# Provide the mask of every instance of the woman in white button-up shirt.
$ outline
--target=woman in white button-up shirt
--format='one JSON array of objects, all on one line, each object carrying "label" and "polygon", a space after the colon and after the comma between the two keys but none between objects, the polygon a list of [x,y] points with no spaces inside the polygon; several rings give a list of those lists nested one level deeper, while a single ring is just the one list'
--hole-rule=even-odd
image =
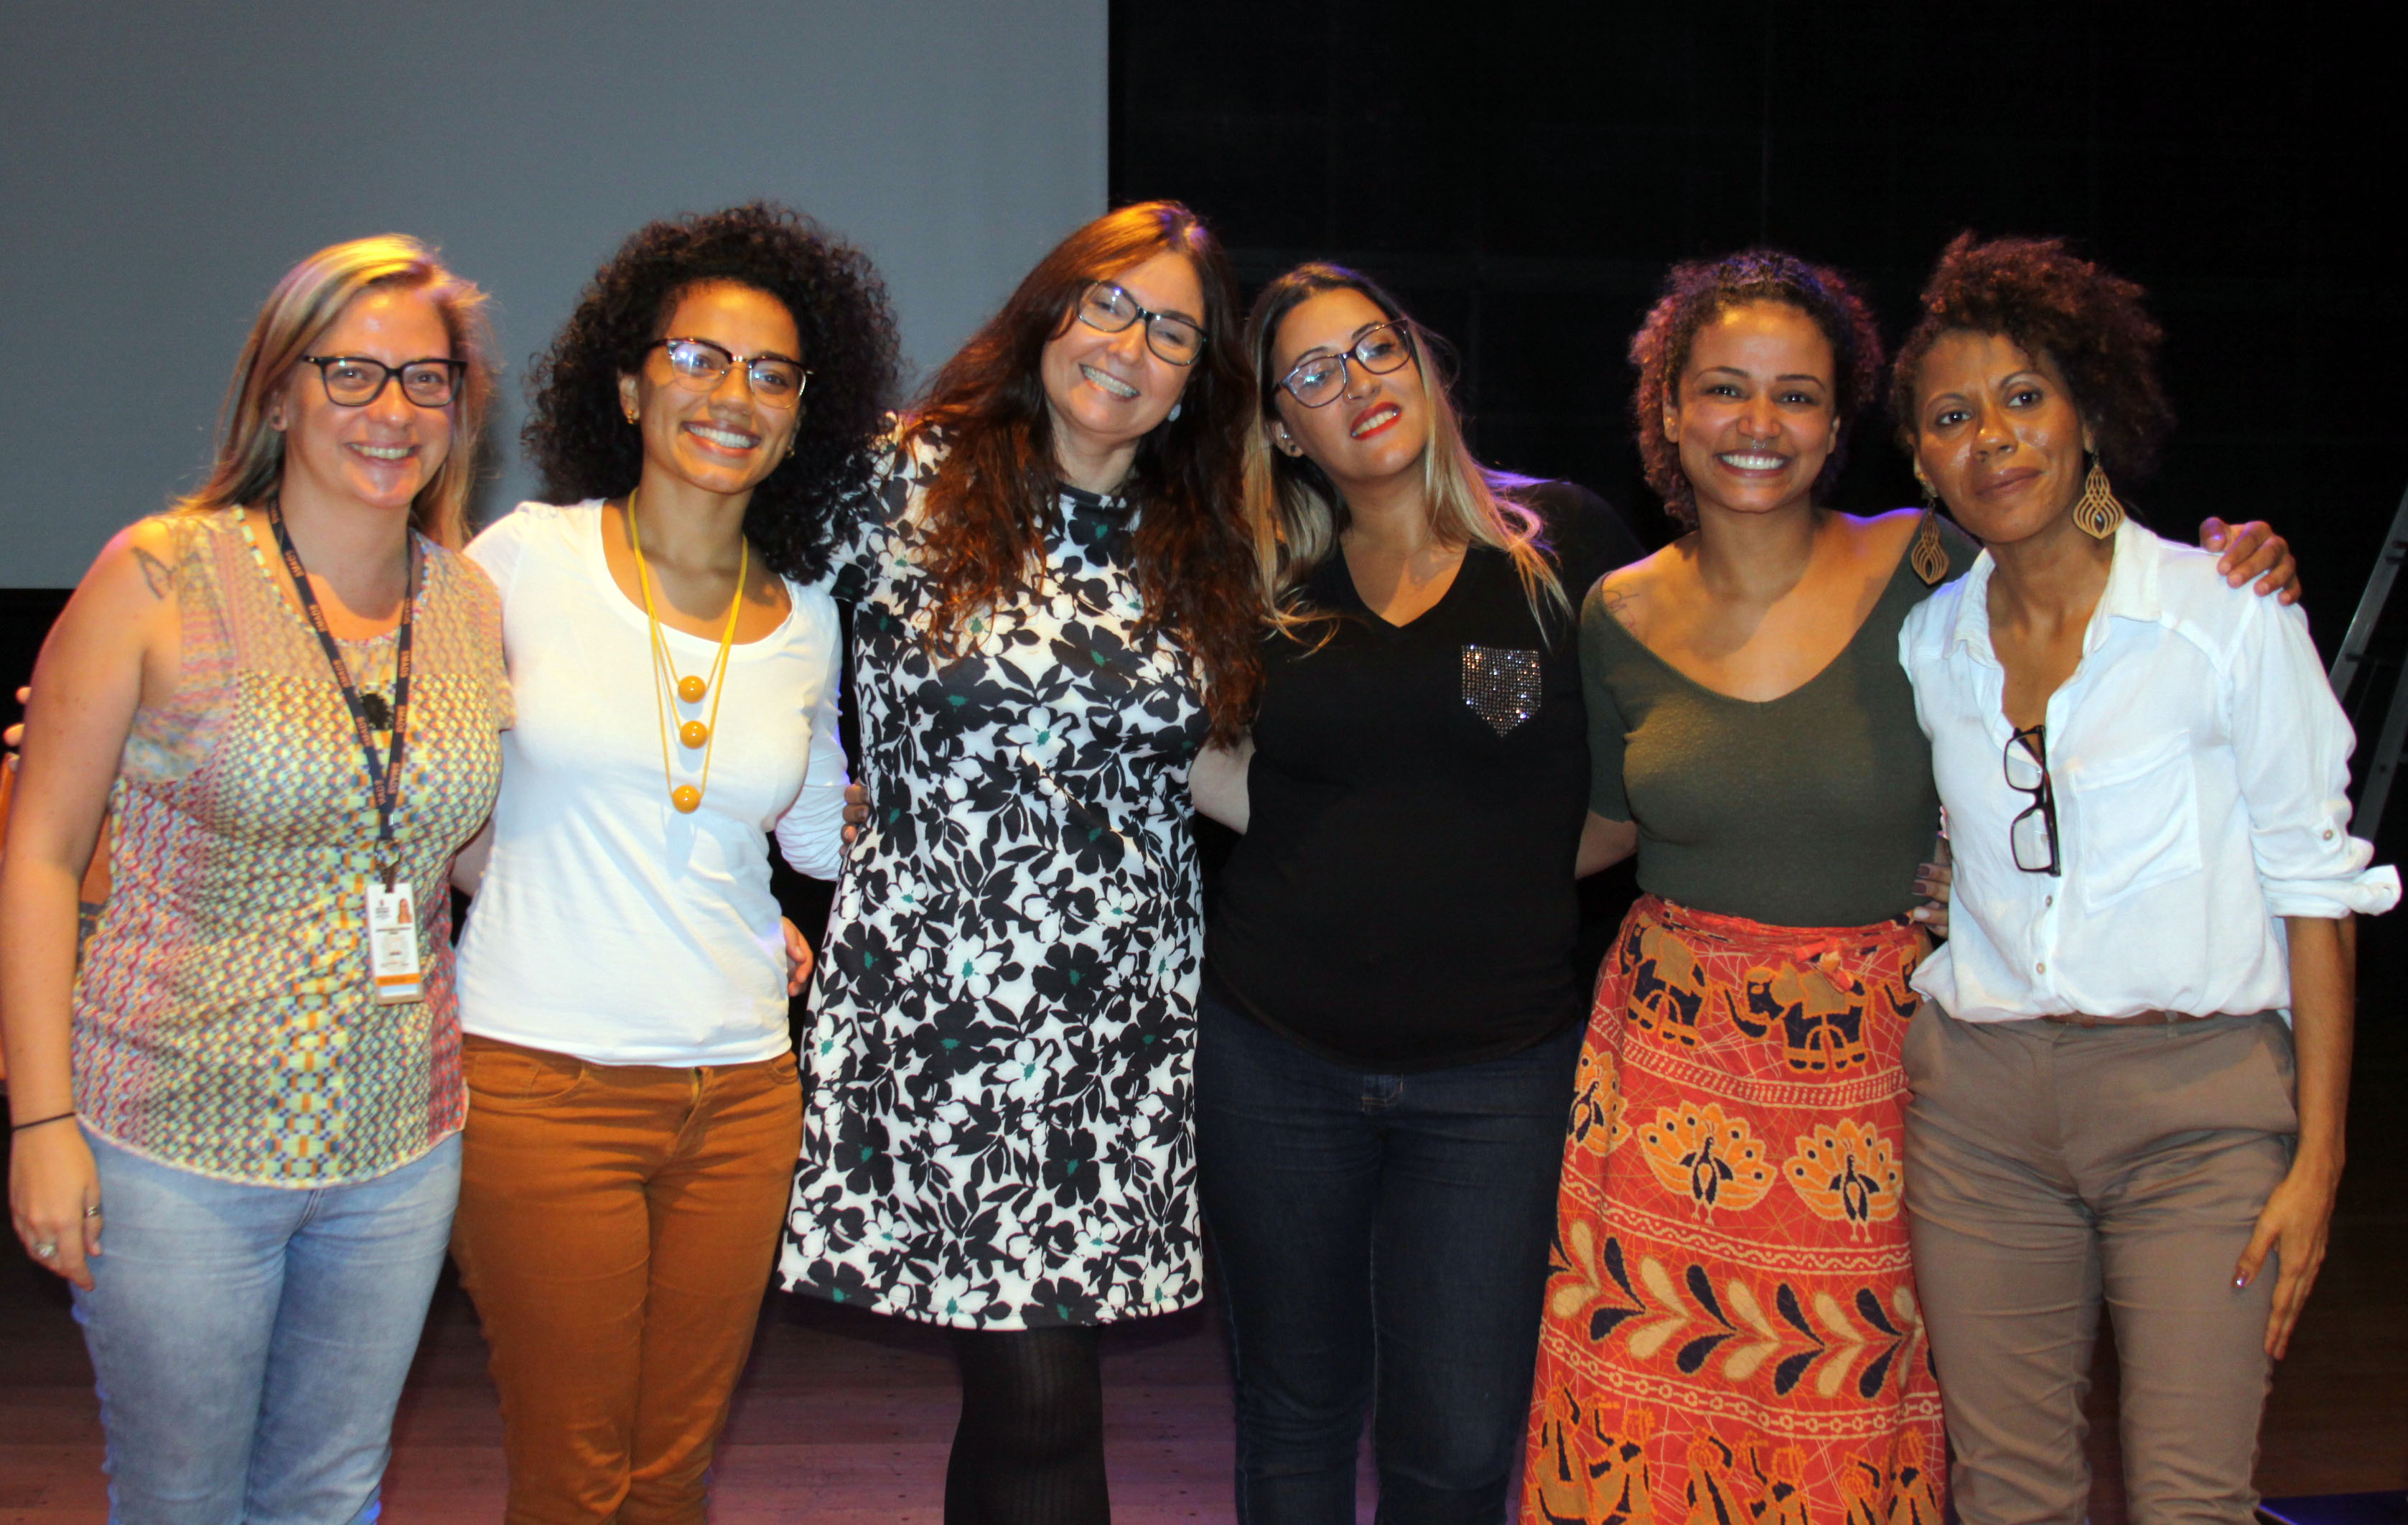
[{"label": "woman in white button-up shirt", "polygon": [[1956,1454],[1956,1500],[1966,1521],[2080,1519],[2088,1492],[2080,1403],[2100,1303],[2112,1310],[2123,1369],[2127,1484],[2133,1518],[2250,1519],[2257,1427],[2268,1382],[2320,1263],[2342,1158],[2353,1010],[2353,914],[2386,911],[2399,898],[2398,876],[2347,833],[2349,727],[2329,689],[2300,612],[2228,587],[2208,554],[2168,543],[2125,518],[2110,482],[2143,469],[2171,419],[2153,370],[2158,333],[2136,287],[2043,241],[1966,237],[1945,252],[1898,364],[1895,403],[1918,474],[1986,549],[1971,571],[1910,615],[1900,638],[1956,852],[1953,937],[1913,981],[1928,1000],[1909,1038],[1908,1196],[1918,1274]]}]

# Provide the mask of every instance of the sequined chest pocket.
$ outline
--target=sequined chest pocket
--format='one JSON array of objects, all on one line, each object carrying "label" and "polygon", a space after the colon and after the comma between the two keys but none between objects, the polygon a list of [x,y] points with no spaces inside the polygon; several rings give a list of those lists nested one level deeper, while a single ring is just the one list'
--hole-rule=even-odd
[{"label": "sequined chest pocket", "polygon": [[1464,702],[1501,737],[1509,734],[1537,712],[1542,698],[1541,654],[1535,650],[1488,647],[1468,643],[1461,648],[1461,690]]}]

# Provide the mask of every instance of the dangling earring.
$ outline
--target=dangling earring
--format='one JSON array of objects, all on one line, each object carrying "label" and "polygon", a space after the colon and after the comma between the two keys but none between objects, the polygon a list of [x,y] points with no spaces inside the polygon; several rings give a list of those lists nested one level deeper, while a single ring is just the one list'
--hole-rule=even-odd
[{"label": "dangling earring", "polygon": [[1917,577],[1928,586],[1936,586],[1948,573],[1950,562],[1937,527],[1936,505],[1927,502],[1920,524],[1910,552],[1910,563]]},{"label": "dangling earring", "polygon": [[2093,453],[2083,494],[2072,509],[2073,523],[2085,533],[2097,540],[2107,540],[2114,536],[2126,518],[2124,507],[2114,494],[2103,468],[2097,455]]},{"label": "dangling earring", "polygon": [[1175,423],[1180,417],[1183,408],[1183,401],[1175,401],[1167,417],[1167,421]]}]

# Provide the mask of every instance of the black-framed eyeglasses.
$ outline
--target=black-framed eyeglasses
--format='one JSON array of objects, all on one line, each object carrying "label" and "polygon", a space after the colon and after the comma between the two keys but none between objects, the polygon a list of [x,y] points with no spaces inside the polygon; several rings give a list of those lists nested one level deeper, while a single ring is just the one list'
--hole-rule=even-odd
[{"label": "black-framed eyeglasses", "polygon": [[1413,357],[1413,343],[1408,324],[1400,320],[1377,325],[1362,334],[1348,351],[1312,357],[1297,364],[1278,384],[1304,407],[1318,408],[1332,402],[1346,390],[1346,366],[1351,362],[1369,374],[1387,374],[1399,369]]},{"label": "black-framed eyeglasses", "polygon": [[2009,828],[2010,843],[2018,870],[2061,877],[2058,832],[2052,781],[2046,766],[2044,724],[2014,731],[2005,746],[2003,765],[2008,786],[2032,797],[2033,803],[2012,819]]},{"label": "black-framed eyeglasses", "polygon": [[708,339],[671,337],[654,341],[651,348],[666,349],[676,381],[693,390],[707,391],[716,388],[734,366],[743,365],[753,397],[766,406],[782,410],[796,406],[811,374],[798,362],[789,357],[767,352],[748,357],[735,355],[728,348]]},{"label": "black-framed eyeglasses", "polygon": [[301,361],[318,367],[328,401],[339,406],[361,409],[375,401],[395,376],[399,378],[403,396],[414,405],[430,409],[447,406],[455,398],[467,369],[466,361],[431,357],[408,361],[392,367],[369,357],[347,355],[304,355]]},{"label": "black-framed eyeglasses", "polygon": [[1153,353],[1168,364],[1183,367],[1195,365],[1205,346],[1206,336],[1199,324],[1181,316],[1155,312],[1142,307],[1121,287],[1109,281],[1094,281],[1081,296],[1077,316],[1082,324],[1103,333],[1118,333],[1143,320],[1147,346]]}]

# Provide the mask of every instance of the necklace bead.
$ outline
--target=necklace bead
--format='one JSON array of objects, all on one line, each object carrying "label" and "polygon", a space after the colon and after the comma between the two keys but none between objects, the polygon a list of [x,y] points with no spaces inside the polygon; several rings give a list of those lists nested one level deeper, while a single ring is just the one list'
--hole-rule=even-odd
[{"label": "necklace bead", "polygon": [[685,748],[698,750],[705,746],[710,737],[710,728],[702,721],[688,721],[681,726],[680,731],[681,741]]},{"label": "necklace bead", "polygon": [[687,703],[698,703],[705,698],[707,691],[706,681],[698,676],[689,675],[678,680],[677,692],[681,699]]},{"label": "necklace bead", "polygon": [[698,809],[702,799],[702,792],[693,784],[681,784],[671,791],[670,798],[674,807],[681,813],[692,813]]}]

